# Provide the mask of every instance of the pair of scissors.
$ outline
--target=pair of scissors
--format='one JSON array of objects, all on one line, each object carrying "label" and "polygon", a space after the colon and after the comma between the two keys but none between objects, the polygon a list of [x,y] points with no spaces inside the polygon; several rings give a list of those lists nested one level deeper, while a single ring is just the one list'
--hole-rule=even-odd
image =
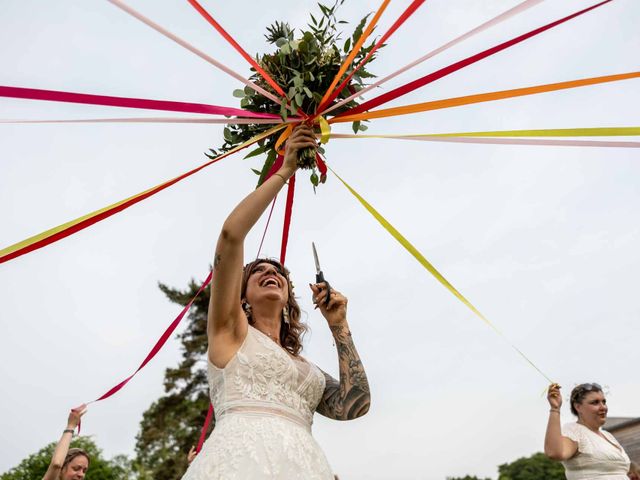
[{"label": "pair of scissors", "polygon": [[330,299],[331,289],[330,284],[325,280],[324,275],[322,271],[320,266],[316,248],[314,242],[312,242],[312,247],[313,253],[316,269],[316,284],[323,283],[326,285],[327,292],[326,297],[324,302],[325,306],[329,303]]}]

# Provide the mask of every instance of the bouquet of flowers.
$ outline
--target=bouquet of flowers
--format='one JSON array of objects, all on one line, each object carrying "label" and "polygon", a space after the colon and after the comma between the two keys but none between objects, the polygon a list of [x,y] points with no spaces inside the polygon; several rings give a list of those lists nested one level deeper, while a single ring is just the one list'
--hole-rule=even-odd
[{"label": "bouquet of flowers", "polygon": [[[284,120],[294,115],[299,116],[301,122],[306,120],[305,115],[310,119],[314,118],[325,94],[338,74],[346,56],[362,35],[368,15],[361,20],[353,32],[343,43],[342,48],[337,47],[342,38],[337,26],[348,22],[336,19],[336,11],[345,0],[337,0],[332,8],[318,3],[321,13],[317,19],[312,13],[308,29],[301,32],[297,38],[294,30],[286,23],[276,22],[267,28],[266,40],[277,48],[274,52],[255,57],[258,63],[285,92],[286,96],[279,105],[249,87],[233,91],[233,95],[240,99],[240,107],[252,112],[278,114]],[[212,159],[269,129],[269,124],[229,124],[224,130],[224,143],[218,150],[210,149]],[[348,98],[364,87],[366,79],[374,77],[365,67],[375,58],[375,54],[366,58],[374,46],[373,42],[358,51],[351,66],[357,65],[366,60],[352,76],[349,82],[333,102]],[[245,158],[266,154],[266,158],[261,169],[251,169],[259,176],[258,185],[262,183],[277,157],[276,145],[278,133],[258,141],[258,147],[249,153]],[[301,168],[311,170],[310,180],[315,187],[324,182],[326,176],[317,174],[316,153],[307,148],[299,154],[298,163]],[[267,91],[276,93],[271,85],[252,67],[253,74],[250,80]],[[330,113],[336,115],[358,105],[354,98]],[[353,122],[354,133],[366,130],[366,126],[358,122]],[[323,155],[324,151],[319,145],[318,152]],[[347,79],[348,71],[339,80]]]}]

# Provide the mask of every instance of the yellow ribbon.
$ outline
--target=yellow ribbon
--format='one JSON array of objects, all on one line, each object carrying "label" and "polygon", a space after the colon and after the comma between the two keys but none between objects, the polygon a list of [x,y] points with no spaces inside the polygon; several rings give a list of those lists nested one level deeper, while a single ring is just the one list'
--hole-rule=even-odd
[{"label": "yellow ribbon", "polygon": [[330,139],[331,129],[330,125],[324,116],[319,116],[318,119],[321,131],[321,138],[320,140],[322,144],[326,144],[329,140]]},{"label": "yellow ribbon", "polygon": [[[181,175],[151,188],[113,204],[90,213],[30,237],[0,250],[0,258],[39,241],[52,236],[71,227],[83,221],[106,212],[143,195],[174,180],[183,175]],[[274,127],[250,139],[216,158],[217,160],[230,155],[282,129],[286,126],[283,124]],[[208,161],[206,165],[212,163]]]},{"label": "yellow ribbon", "polygon": [[434,137],[581,137],[604,136],[640,136],[640,127],[590,127],[588,128],[541,129],[516,130],[494,131],[463,132],[447,133],[413,134],[403,134],[381,135],[370,134],[366,135],[360,134],[351,136],[348,138],[411,138]]},{"label": "yellow ribbon", "polygon": [[447,289],[483,321],[497,333],[504,338],[518,354],[547,380],[553,384],[552,380],[539,369],[523,352],[510,342],[498,328],[494,325],[472,304],[424,257],[421,253],[372,206],[338,175],[334,170],[329,167],[331,171],[350,192],[379,223],[432,275]]}]

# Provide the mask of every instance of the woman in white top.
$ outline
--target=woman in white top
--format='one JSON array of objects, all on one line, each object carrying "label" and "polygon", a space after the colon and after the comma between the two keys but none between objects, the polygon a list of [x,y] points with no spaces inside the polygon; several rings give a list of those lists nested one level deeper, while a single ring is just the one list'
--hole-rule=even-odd
[{"label": "woman in white top", "polygon": [[606,399],[601,387],[595,383],[587,383],[576,386],[572,391],[570,398],[570,410],[577,418],[577,422],[560,426],[560,410],[562,403],[559,385],[553,384],[549,387],[547,398],[551,407],[546,432],[544,450],[548,457],[562,462],[568,480],[627,480],[630,463],[629,458],[617,440],[608,432],[600,429],[605,423],[608,410]]}]

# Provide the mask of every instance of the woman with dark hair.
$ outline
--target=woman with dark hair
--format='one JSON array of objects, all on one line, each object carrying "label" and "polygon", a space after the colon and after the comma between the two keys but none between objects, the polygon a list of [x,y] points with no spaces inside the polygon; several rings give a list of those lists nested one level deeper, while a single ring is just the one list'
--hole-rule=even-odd
[{"label": "woman with dark hair", "polygon": [[549,387],[547,398],[551,408],[546,431],[544,451],[549,458],[561,461],[565,468],[565,473],[568,480],[627,480],[630,463],[629,457],[612,434],[601,429],[606,420],[608,408],[602,388],[597,383],[585,383],[577,386],[572,390],[570,398],[570,410],[578,418],[575,423],[560,426],[560,410],[562,403],[559,385],[553,384]]},{"label": "woman with dark hair", "polygon": [[90,459],[88,455],[84,450],[77,448],[69,448],[73,435],[75,429],[78,425],[82,416],[86,411],[86,405],[82,406],[72,410],[68,417],[67,428],[63,430],[62,435],[55,448],[51,462],[42,480],[83,480],[90,463]]},{"label": "woman with dark hair", "polygon": [[347,298],[325,283],[310,285],[315,304],[326,320],[332,332],[338,352],[340,380],[336,380],[302,357],[302,335],[306,329],[300,318],[300,309],[295,298],[288,270],[274,259],[257,259],[243,267],[243,244],[246,236],[276,195],[296,171],[298,152],[305,147],[317,148],[313,129],[305,125],[296,127],[288,140],[282,167],[236,206],[223,225],[216,248],[208,320],[208,377],[211,399],[216,415],[215,429],[184,475],[183,480],[286,479],[315,480],[333,480],[333,474],[324,454],[310,434],[314,411],[333,419],[348,420],[364,415],[368,411],[370,399],[367,377],[352,340],[346,317]]}]

